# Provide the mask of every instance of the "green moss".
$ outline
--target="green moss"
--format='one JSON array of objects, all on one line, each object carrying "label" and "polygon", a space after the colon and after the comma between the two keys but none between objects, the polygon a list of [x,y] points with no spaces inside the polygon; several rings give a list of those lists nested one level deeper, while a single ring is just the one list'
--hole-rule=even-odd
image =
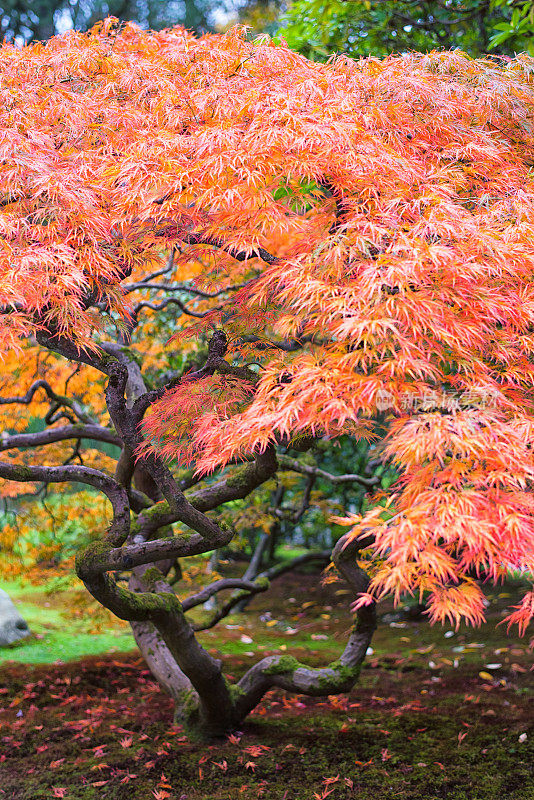
[{"label": "green moss", "polygon": [[233,529],[229,524],[224,521],[220,521],[218,524],[221,529],[232,533]]},{"label": "green moss", "polygon": [[288,655],[283,655],[275,662],[264,670],[264,674],[281,674],[290,672],[294,672],[298,668],[306,668],[306,666],[300,662],[295,657]]},{"label": "green moss", "polygon": [[135,522],[131,523],[131,533],[138,533],[142,531],[147,522],[151,528],[160,528],[157,538],[164,539],[172,539],[178,541],[187,542],[194,533],[182,532],[177,536],[174,534],[172,526],[163,519],[173,513],[167,501],[161,501],[146,509],[139,513]]},{"label": "green moss", "polygon": [[236,684],[229,684],[228,687],[231,699],[234,704],[238,698],[242,696],[246,693],[244,689]]},{"label": "green moss", "polygon": [[[157,512],[154,511],[155,506],[154,506],[140,513],[130,524],[130,538],[141,533],[143,529],[142,525],[138,520],[143,517],[152,521],[157,518],[157,515],[161,513],[167,513],[168,507],[166,511],[157,510]],[[162,526],[158,534],[158,538],[163,539],[168,538],[170,539],[175,537],[171,524]],[[191,534],[184,533],[182,536],[188,538]]]},{"label": "green moss", "polygon": [[157,567],[153,566],[144,572],[143,576],[143,580],[145,584],[149,587],[153,586],[159,581],[165,579],[162,573]]},{"label": "green moss", "polygon": [[141,355],[127,347],[122,347],[121,352],[130,360],[136,364],[140,367],[143,365],[143,360]]},{"label": "green moss", "polygon": [[155,504],[149,508],[143,510],[140,515],[146,519],[151,520],[160,516],[170,514],[171,510],[169,505],[167,501],[162,501]]},{"label": "green moss", "polygon": [[180,693],[179,697],[176,701],[174,713],[174,722],[183,724],[191,740],[196,740],[200,714],[199,700],[197,692],[193,689],[188,690],[186,689]]},{"label": "green moss", "polygon": [[178,615],[182,616],[183,612],[180,602],[175,595],[167,592],[158,593],[149,591],[140,593],[136,593],[117,584],[107,574],[102,577],[102,581],[108,586],[104,588],[101,602],[106,604],[115,615],[122,619],[127,620],[147,621],[152,620],[161,614]]},{"label": "green moss", "polygon": [[112,364],[116,362],[118,363],[118,358],[114,356],[107,354],[102,354],[100,361],[101,362],[103,366],[109,366]]},{"label": "green moss", "polygon": [[349,691],[359,676],[361,667],[360,666],[354,667],[343,665],[338,661],[333,661],[325,667],[331,670],[335,673],[332,675],[320,675],[318,681],[319,687],[324,689],[333,694],[340,692]]},{"label": "green moss", "polygon": [[250,467],[241,467],[228,476],[226,479],[227,486],[233,488],[244,488],[249,479],[249,475]]},{"label": "green moss", "polygon": [[245,694],[245,690],[236,684],[232,683],[223,675],[223,680],[225,684],[230,695],[231,700],[234,705],[237,699]]},{"label": "green moss", "polygon": [[186,717],[196,714],[198,711],[199,700],[198,695],[194,689],[184,689],[180,694],[177,704],[181,713]]},{"label": "green moss", "polygon": [[110,542],[101,539],[97,539],[85,547],[81,552],[76,555],[75,564],[75,569],[78,576],[83,580],[82,575],[86,573],[96,572],[102,562],[109,554],[114,547]]},{"label": "green moss", "polygon": [[311,675],[318,674],[317,680],[317,684],[320,689],[324,689],[324,694],[335,694],[339,692],[343,692],[350,691],[360,672],[360,667],[350,667],[342,664],[338,661],[331,662],[323,669],[330,671],[326,673],[320,668],[316,673],[314,668],[307,666],[292,656],[288,655],[284,655],[278,659],[275,663],[265,669],[265,674],[275,675],[280,674],[293,673],[300,668],[305,669],[310,671]]}]

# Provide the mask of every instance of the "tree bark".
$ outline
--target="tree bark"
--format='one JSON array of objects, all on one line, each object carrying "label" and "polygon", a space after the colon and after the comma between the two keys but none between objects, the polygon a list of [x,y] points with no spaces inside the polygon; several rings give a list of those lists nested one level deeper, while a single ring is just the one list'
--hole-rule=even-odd
[{"label": "tree bark", "polygon": [[[249,593],[266,589],[270,579],[288,568],[278,564],[252,583],[241,579],[221,580],[182,603],[165,577],[177,558],[198,553],[206,553],[229,543],[235,531],[206,514],[227,501],[244,497],[275,474],[278,467],[275,446],[271,444],[251,461],[207,487],[194,486],[185,495],[164,462],[156,456],[143,456],[136,462],[149,474],[166,499],[143,509],[131,520],[132,470],[123,464],[120,472],[127,485],[96,470],[83,467],[24,467],[0,463],[0,475],[17,480],[54,482],[80,480],[106,493],[113,507],[113,521],[105,537],[88,545],[76,558],[76,572],[94,598],[120,618],[130,621],[144,657],[162,686],[174,698],[177,718],[184,720],[189,730],[207,739],[226,735],[242,721],[270,688],[277,687],[290,691],[312,695],[326,695],[349,691],[356,681],[376,624],[374,604],[360,608],[346,647],[340,659],[317,670],[286,656],[270,656],[252,667],[237,685],[231,686],[222,671],[221,661],[212,657],[195,639],[195,626],[186,618],[186,612],[216,592],[235,587]],[[142,387],[128,391],[137,376],[122,352],[103,358],[83,353],[81,358],[110,376],[105,394],[109,413],[116,431],[132,455],[142,440],[138,427],[147,408],[162,395],[160,390],[137,395]],[[357,565],[357,552],[362,545],[345,535],[332,551],[332,559],[357,596],[368,587],[368,577]],[[225,362],[226,336],[218,331],[210,342],[207,364],[198,374],[228,373],[233,368]],[[72,345],[57,335],[44,338],[55,351],[72,358]],[[191,532],[164,537],[161,530],[181,521]],[[120,584],[114,573],[131,571],[129,589]],[[294,562],[312,557],[327,558],[326,553],[305,554]],[[137,491],[137,500],[151,500]]]}]

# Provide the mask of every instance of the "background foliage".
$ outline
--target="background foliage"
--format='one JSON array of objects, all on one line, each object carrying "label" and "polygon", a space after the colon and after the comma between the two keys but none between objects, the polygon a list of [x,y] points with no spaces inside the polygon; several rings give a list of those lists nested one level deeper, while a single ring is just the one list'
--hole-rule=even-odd
[{"label": "background foliage", "polygon": [[342,52],[352,57],[373,55],[378,57],[410,50],[425,52],[435,49],[451,49],[458,48],[475,58],[489,52],[508,55],[525,50],[531,53],[532,23],[529,14],[532,3],[512,3],[507,0],[430,0],[426,3],[415,0],[366,0],[362,2],[346,2],[342,0],[295,0],[281,18],[277,35],[284,38],[290,47],[297,50],[313,60],[324,60],[334,52]]},{"label": "background foliage", "polygon": [[327,58],[332,52],[343,52],[355,57],[370,55],[380,56],[405,50],[451,49],[457,47],[475,57],[488,52],[509,55],[523,51],[531,53],[534,27],[534,5],[531,0],[362,0],[355,2],[344,0],[296,0],[292,3],[284,0],[173,0],[10,0],[2,0],[0,7],[0,35],[21,42],[35,39],[44,40],[71,27],[84,31],[108,15],[156,30],[178,24],[200,34],[226,30],[237,22],[249,26],[251,36],[261,33],[282,35],[292,48],[315,60]]}]

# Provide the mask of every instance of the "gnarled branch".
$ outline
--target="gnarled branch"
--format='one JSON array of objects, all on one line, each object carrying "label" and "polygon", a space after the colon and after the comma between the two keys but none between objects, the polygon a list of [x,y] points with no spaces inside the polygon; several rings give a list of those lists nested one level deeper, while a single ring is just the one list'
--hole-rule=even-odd
[{"label": "gnarled branch", "polygon": [[186,611],[203,603],[216,594],[229,589],[240,589],[255,593],[268,589],[268,582],[258,583],[237,578],[227,578],[216,581],[203,589],[199,592],[186,598],[182,603],[183,610]]},{"label": "gnarled branch", "polygon": [[110,429],[95,424],[81,425],[76,424],[47,429],[43,431],[32,433],[7,435],[4,431],[0,435],[0,451],[25,447],[38,447],[61,441],[72,439],[90,439],[94,441],[100,441],[120,446],[122,445],[120,438]]},{"label": "gnarled branch", "polygon": [[279,455],[278,460],[281,467],[293,471],[309,476],[321,477],[335,484],[348,483],[359,483],[364,486],[370,488],[376,485],[380,482],[380,478],[376,477],[367,478],[363,476],[356,474],[333,475],[315,466],[304,464],[286,455]]},{"label": "gnarled branch", "polygon": [[36,392],[40,389],[44,389],[48,397],[60,406],[63,405],[71,409],[78,418],[84,423],[91,424],[95,422],[80,406],[76,401],[56,393],[47,381],[42,378],[32,383],[25,395],[10,397],[0,397],[0,405],[17,404],[29,405],[32,401]]},{"label": "gnarled branch", "polygon": [[281,263],[282,259],[271,254],[262,247],[258,247],[249,254],[244,251],[236,250],[235,246],[230,246],[221,239],[213,236],[204,236],[201,234],[189,233],[181,236],[181,240],[188,244],[207,244],[222,249],[238,261],[245,261],[257,257],[261,259],[270,265]]},{"label": "gnarled branch", "polygon": [[34,481],[47,483],[66,482],[79,482],[92,486],[105,494],[111,502],[113,509],[113,521],[106,538],[109,545],[118,547],[127,539],[130,528],[130,508],[126,490],[112,478],[97,470],[92,468],[71,465],[50,467],[46,466],[28,466],[0,462],[0,477],[10,480],[23,482]]},{"label": "gnarled branch", "polygon": [[209,629],[215,626],[220,620],[224,618],[243,601],[248,599],[251,595],[268,588],[271,580],[295,569],[302,564],[317,560],[327,562],[330,557],[330,550],[323,550],[304,554],[289,561],[274,566],[262,572],[253,580],[254,590],[244,587],[235,593],[218,609],[214,613],[207,621],[193,625],[194,631],[199,631]]},{"label": "gnarled branch", "polygon": [[[236,700],[236,713],[241,719],[255,707],[263,695],[272,688],[277,687],[293,692],[318,696],[350,691],[357,678],[376,625],[375,605],[373,604],[358,609],[356,621],[344,651],[339,660],[330,664],[323,668],[312,668],[290,657],[284,656],[271,656],[261,660],[249,670],[238,683],[240,693]],[[361,545],[357,540],[351,539],[349,534],[345,534],[332,550],[332,559],[354,593],[356,599],[360,593],[366,591],[369,581],[364,571],[358,567],[356,559]]]}]

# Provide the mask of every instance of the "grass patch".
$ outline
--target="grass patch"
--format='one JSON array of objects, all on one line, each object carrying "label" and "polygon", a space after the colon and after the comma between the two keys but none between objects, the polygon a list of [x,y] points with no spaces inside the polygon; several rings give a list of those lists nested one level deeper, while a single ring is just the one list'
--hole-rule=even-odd
[{"label": "grass patch", "polygon": [[8,647],[0,648],[0,664],[7,662],[15,662],[29,664],[43,664],[76,660],[88,655],[117,651],[118,652],[130,651],[135,648],[135,642],[129,628],[117,621],[111,624],[105,632],[91,633],[90,630],[94,623],[90,617],[72,617],[72,591],[61,592],[55,595],[48,595],[43,586],[2,581],[1,587],[7,592],[30,627],[31,635],[14,643]]}]

